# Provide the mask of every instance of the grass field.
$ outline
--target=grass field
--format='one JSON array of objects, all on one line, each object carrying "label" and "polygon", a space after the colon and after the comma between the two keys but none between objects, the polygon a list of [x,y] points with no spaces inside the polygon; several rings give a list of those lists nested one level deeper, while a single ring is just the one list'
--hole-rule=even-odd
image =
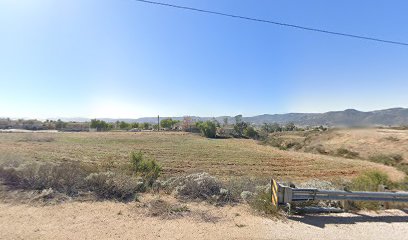
[{"label": "grass field", "polygon": [[0,161],[18,160],[22,159],[28,161],[80,161],[95,164],[113,164],[128,161],[131,151],[142,151],[148,156],[155,158],[162,164],[165,176],[205,171],[220,178],[239,177],[274,178],[295,180],[315,178],[324,179],[347,178],[355,176],[361,172],[371,168],[376,168],[385,171],[395,180],[403,178],[403,174],[393,168],[370,162],[301,152],[285,151],[269,146],[262,145],[253,140],[241,139],[207,139],[197,135],[187,133],[163,132],[141,132],[137,133],[119,132],[107,132],[103,133],[0,133]]}]

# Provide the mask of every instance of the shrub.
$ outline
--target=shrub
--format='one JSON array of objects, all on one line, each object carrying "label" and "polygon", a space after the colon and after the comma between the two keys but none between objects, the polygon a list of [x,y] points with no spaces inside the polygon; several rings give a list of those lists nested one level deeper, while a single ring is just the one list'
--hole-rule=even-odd
[{"label": "shrub", "polygon": [[[269,179],[251,178],[245,177],[241,177],[239,178],[231,178],[228,180],[223,182],[222,186],[227,189],[229,189],[231,196],[233,201],[239,201],[240,199],[247,200],[246,197],[241,197],[244,195],[253,195],[253,193],[257,191],[257,186],[259,186],[267,184],[270,180]],[[245,193],[242,192],[247,192]]]},{"label": "shrub", "polygon": [[185,199],[196,199],[209,200],[215,196],[220,195],[221,185],[216,179],[216,178],[212,176],[207,173],[197,173],[191,174],[186,176],[175,178],[170,179],[162,184],[166,187],[169,191],[174,193],[177,197]]},{"label": "shrub", "polygon": [[399,141],[400,139],[396,137],[392,136],[389,136],[384,139],[395,142]]},{"label": "shrub", "polygon": [[322,144],[316,144],[318,145],[311,146],[306,148],[305,151],[308,152],[321,154],[325,155],[329,154],[329,151],[326,150]]},{"label": "shrub", "polygon": [[245,132],[244,132],[248,127],[248,123],[243,121],[238,121],[234,124],[233,129],[234,127],[234,137],[240,138],[244,136]]},{"label": "shrub", "polygon": [[144,183],[135,178],[127,176],[122,174],[111,172],[103,172],[101,173],[92,173],[85,179],[87,186],[88,190],[95,192],[99,198],[106,199],[112,199],[123,200],[125,201],[134,199],[136,195],[136,192],[140,192],[144,190]]},{"label": "shrub", "polygon": [[281,150],[287,150],[291,149],[300,150],[302,147],[303,149],[303,144],[300,142],[290,139],[285,139],[281,138],[278,136],[269,136],[265,142],[267,144],[278,148]]},{"label": "shrub", "polygon": [[259,135],[257,131],[256,131],[254,127],[250,126],[245,129],[244,130],[244,136],[252,139],[258,139]]},{"label": "shrub", "polygon": [[216,138],[216,131],[217,127],[215,123],[211,121],[208,121],[204,122],[199,122],[198,121],[197,126],[200,130],[203,135],[208,138]]},{"label": "shrub", "polygon": [[256,211],[262,214],[277,216],[278,216],[279,212],[278,208],[272,205],[271,200],[271,193],[270,186],[266,192],[264,188],[258,191],[252,198],[249,202],[249,205]]},{"label": "shrub", "polygon": [[66,162],[59,164],[44,163],[42,164],[34,163],[16,166],[0,166],[0,179],[11,188],[29,190],[40,190],[49,189],[72,196],[76,195],[81,191],[93,191],[99,198],[106,199],[128,200],[134,199],[136,192],[144,191],[147,185],[155,181],[159,174],[161,169],[154,160],[145,160],[142,155],[135,154],[135,166],[138,174],[129,175],[129,171],[121,171],[125,169],[109,167],[112,171],[97,172],[101,169],[97,168],[75,162]]},{"label": "shrub", "polygon": [[381,185],[389,185],[392,183],[391,182],[386,174],[379,171],[373,170],[374,171],[369,171],[362,174],[352,180],[350,187],[352,190],[365,191],[378,191],[378,186]]},{"label": "shrub", "polygon": [[266,143],[274,147],[276,147],[281,148],[283,143],[283,140],[281,138],[273,137],[269,137],[266,141]]},{"label": "shrub", "polygon": [[0,168],[0,176],[3,180],[5,184],[17,188],[33,190],[41,190],[51,188],[60,192],[65,193],[68,195],[75,195],[79,189],[83,187],[84,182],[85,172],[79,163],[75,162],[63,163],[58,165],[48,164],[40,164],[34,163],[20,166],[17,168],[10,168],[4,167]]},{"label": "shrub", "polygon": [[282,127],[277,123],[264,123],[261,128],[261,130],[267,133],[277,132],[281,132],[282,131]]},{"label": "shrub", "polygon": [[[381,172],[375,170],[369,171],[364,173],[353,179],[349,186],[346,187],[356,191],[378,191],[379,185],[388,185],[392,184],[387,175]],[[376,210],[380,208],[380,203],[378,202],[356,201],[357,202],[348,201],[349,208],[354,209],[363,209]]]},{"label": "shrub", "polygon": [[161,199],[154,199],[148,203],[149,213],[147,213],[151,216],[155,217],[170,218],[174,218],[179,217],[183,215],[183,213],[188,212],[190,211],[188,207],[185,205],[175,204],[171,204]]},{"label": "shrub", "polygon": [[387,154],[389,155],[383,154],[378,154],[380,155],[376,155],[369,157],[369,160],[375,162],[380,163],[391,166],[395,166],[399,164],[403,161],[403,158],[401,154]]},{"label": "shrub", "polygon": [[338,156],[346,158],[357,158],[359,155],[359,153],[354,151],[349,150],[344,148],[341,148],[337,149],[337,150],[335,155]]},{"label": "shrub", "polygon": [[131,154],[131,167],[133,172],[137,175],[141,176],[146,184],[147,186],[151,186],[156,180],[159,177],[162,170],[161,166],[153,159],[146,159],[141,151],[137,152],[135,152]]}]

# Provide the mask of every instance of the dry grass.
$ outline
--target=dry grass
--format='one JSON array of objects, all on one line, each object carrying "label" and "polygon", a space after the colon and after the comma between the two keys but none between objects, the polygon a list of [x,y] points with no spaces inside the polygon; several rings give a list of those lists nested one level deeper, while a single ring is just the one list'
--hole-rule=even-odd
[{"label": "dry grass", "polygon": [[408,161],[408,131],[404,130],[384,129],[340,129],[321,133],[310,137],[308,145],[311,146],[321,144],[326,151],[335,151],[339,148],[344,148],[359,153],[359,157],[367,159],[371,156],[382,154],[388,155],[393,154],[401,154],[407,163]]},{"label": "dry grass", "polygon": [[31,133],[0,133],[0,160],[28,159],[32,161],[50,161],[54,162],[67,161],[79,161],[99,165],[114,165],[128,161],[130,152],[139,150],[156,159],[163,167],[164,177],[195,172],[207,172],[222,179],[226,179],[232,176],[258,177],[263,178],[272,176],[279,179],[308,179],[312,178],[329,179],[340,177],[345,178],[355,176],[364,170],[371,168],[380,168],[390,173],[391,178],[401,178],[402,174],[395,169],[368,162],[314,154],[284,151],[268,146],[260,145],[255,140],[239,139],[207,139],[190,133],[141,132],[137,133],[117,132],[109,132],[105,133],[35,133],[38,139],[54,139],[50,142],[38,141],[24,141]]}]

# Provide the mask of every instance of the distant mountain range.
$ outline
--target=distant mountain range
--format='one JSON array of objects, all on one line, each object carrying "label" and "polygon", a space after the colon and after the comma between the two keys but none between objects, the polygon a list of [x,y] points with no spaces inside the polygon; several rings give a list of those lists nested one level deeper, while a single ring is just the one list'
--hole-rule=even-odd
[{"label": "distant mountain range", "polygon": [[[334,111],[323,113],[298,113],[276,114],[267,114],[250,117],[243,117],[243,120],[254,124],[273,123],[286,124],[284,123],[292,122],[300,126],[316,126],[320,125],[331,126],[391,126],[408,125],[408,108],[392,108],[389,109],[364,112],[353,109],[349,109],[342,111]],[[109,122],[123,121],[130,122],[141,122],[157,123],[157,117],[143,117],[145,118],[131,119],[98,118],[102,120]],[[227,118],[229,123],[234,123],[235,119],[231,116],[205,117],[191,116],[195,120],[199,120],[203,121],[215,119],[221,123]],[[87,118],[60,118],[64,121],[76,121],[78,122],[91,121]],[[170,117],[174,120],[183,120],[183,117]],[[168,117],[160,117],[160,119],[170,118]]]}]

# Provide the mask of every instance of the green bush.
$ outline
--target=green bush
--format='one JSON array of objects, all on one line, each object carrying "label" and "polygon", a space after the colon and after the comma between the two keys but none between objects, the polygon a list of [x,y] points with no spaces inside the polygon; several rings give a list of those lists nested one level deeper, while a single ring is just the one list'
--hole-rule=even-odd
[{"label": "green bush", "polygon": [[153,159],[146,159],[141,151],[137,152],[135,152],[131,154],[131,166],[133,173],[137,175],[142,177],[144,181],[147,186],[151,186],[160,175],[160,174],[162,170],[161,166]]},{"label": "green bush", "polygon": [[211,121],[208,121],[204,122],[199,122],[198,121],[197,126],[200,130],[203,135],[208,138],[216,138],[216,131],[217,127],[215,123]]},{"label": "green bush", "polygon": [[[350,184],[347,188],[354,191],[374,191],[374,192],[378,191],[379,185],[383,185],[388,186],[392,185],[392,183],[387,175],[379,171],[373,170],[364,173],[352,180]],[[350,209],[359,209],[378,210],[381,206],[379,202],[358,201],[354,202],[349,201],[348,204]]]},{"label": "green bush", "polygon": [[381,172],[376,170],[372,170],[372,171],[365,172],[357,177],[353,179],[350,186],[352,190],[365,191],[378,191],[378,186],[381,185],[385,185],[389,186],[391,183],[387,174]]},{"label": "green bush", "polygon": [[258,139],[259,135],[257,131],[256,131],[254,127],[250,126],[249,126],[245,129],[244,130],[244,136],[248,138],[254,139]]},{"label": "green bush", "polygon": [[387,154],[389,155],[383,154],[378,154],[380,155],[376,155],[369,157],[369,160],[375,162],[391,166],[395,166],[399,164],[403,161],[403,158],[401,154]]},{"label": "green bush", "polygon": [[263,191],[258,191],[256,194],[249,203],[252,208],[256,211],[262,214],[269,215],[278,216],[279,214],[279,209],[273,205],[272,206],[271,199],[271,192],[270,187],[268,191],[261,190]]}]

